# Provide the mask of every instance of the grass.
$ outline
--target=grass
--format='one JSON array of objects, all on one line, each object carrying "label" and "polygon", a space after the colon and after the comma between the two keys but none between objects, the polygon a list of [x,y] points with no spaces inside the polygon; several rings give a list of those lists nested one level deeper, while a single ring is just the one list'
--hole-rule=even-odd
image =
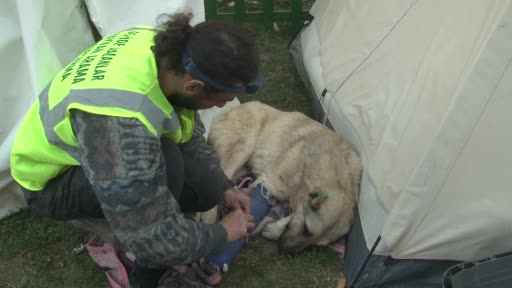
[{"label": "grass", "polygon": [[37,217],[29,210],[24,210],[0,222],[0,287],[18,288],[25,287],[84,287],[105,287],[105,277],[101,269],[94,265],[86,254],[72,255],[71,251],[77,246],[85,242],[87,235],[72,229],[66,224]]},{"label": "grass", "polygon": [[[39,218],[27,209],[0,222],[0,287],[19,288],[26,287],[51,288],[66,287],[108,287],[104,272],[93,263],[86,253],[75,255],[71,253],[72,249],[85,242],[90,235],[78,231],[63,223]],[[309,249],[298,256],[291,257],[280,252],[274,243],[259,237],[249,241],[223,278],[218,287],[223,288],[246,287],[250,288],[263,287],[289,288],[296,287],[334,287],[341,276],[341,268],[337,255],[326,248],[318,247]],[[262,52],[262,70],[265,80],[265,87],[255,95],[240,97],[241,102],[258,100],[284,110],[297,110],[311,116],[311,109],[305,89],[296,72],[286,46],[293,34],[289,27],[283,26],[280,32],[267,31],[255,26],[246,27],[255,32]]]},{"label": "grass", "polygon": [[257,100],[275,107],[282,110],[293,111],[300,111],[307,115],[311,116],[312,112],[309,98],[306,95],[306,90],[297,73],[290,54],[287,49],[287,45],[293,36],[294,32],[291,27],[281,24],[281,28],[279,32],[269,31],[258,26],[247,26],[247,29],[257,35],[258,43],[261,53],[262,66],[261,68],[264,79],[264,83],[263,87],[258,93],[251,95],[244,95],[239,98],[241,102]]}]

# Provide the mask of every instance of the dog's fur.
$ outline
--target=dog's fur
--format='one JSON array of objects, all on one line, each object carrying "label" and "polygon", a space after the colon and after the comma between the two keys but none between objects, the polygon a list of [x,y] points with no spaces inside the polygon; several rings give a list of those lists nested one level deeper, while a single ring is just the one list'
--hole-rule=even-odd
[{"label": "dog's fur", "polygon": [[298,112],[283,112],[259,102],[251,102],[241,105],[215,119],[208,140],[219,158],[224,171],[231,180],[251,171],[257,178],[253,185],[262,183],[274,197],[281,201],[289,201],[292,212],[290,216],[266,226],[263,235],[267,238],[279,240],[281,247],[292,252],[298,252],[310,245],[324,245],[337,240],[348,232],[354,217],[354,211],[358,197],[361,167],[359,158],[350,145],[334,132],[323,125]]}]

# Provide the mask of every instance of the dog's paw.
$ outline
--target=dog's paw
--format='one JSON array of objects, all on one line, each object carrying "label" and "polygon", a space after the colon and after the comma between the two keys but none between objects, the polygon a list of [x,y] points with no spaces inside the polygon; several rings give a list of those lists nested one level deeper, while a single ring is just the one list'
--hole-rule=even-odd
[{"label": "dog's paw", "polygon": [[262,232],[262,236],[268,239],[273,240],[278,240],[281,235],[285,230],[287,225],[291,219],[291,215],[283,218],[278,221],[273,223],[267,224]]}]

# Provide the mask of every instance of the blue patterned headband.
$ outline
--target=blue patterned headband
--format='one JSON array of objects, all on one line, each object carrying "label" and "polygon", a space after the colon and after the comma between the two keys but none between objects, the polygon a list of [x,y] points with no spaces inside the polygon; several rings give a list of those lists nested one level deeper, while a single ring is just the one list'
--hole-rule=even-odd
[{"label": "blue patterned headband", "polygon": [[263,80],[259,72],[256,77],[256,78],[249,83],[245,86],[227,86],[211,79],[202,73],[185,50],[182,54],[182,64],[184,68],[187,72],[200,80],[205,82],[210,86],[220,91],[229,93],[240,94],[245,93],[252,94],[258,91],[262,85]]}]

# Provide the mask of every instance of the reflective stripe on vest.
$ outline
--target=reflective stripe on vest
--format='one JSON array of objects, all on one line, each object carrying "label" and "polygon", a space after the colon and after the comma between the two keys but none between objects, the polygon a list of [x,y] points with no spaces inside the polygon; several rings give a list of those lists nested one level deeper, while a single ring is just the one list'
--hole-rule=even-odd
[{"label": "reflective stripe on vest", "polygon": [[[162,113],[161,109],[148,99],[147,96],[133,92],[110,89],[90,89],[78,91],[73,89],[70,94],[49,111],[48,95],[50,84],[41,93],[39,99],[40,103],[39,110],[40,117],[42,119],[46,137],[50,143],[54,144],[68,153],[74,158],[78,157],[76,149],[76,143],[64,143],[61,138],[57,134],[54,128],[65,119],[71,103],[79,103],[83,105],[92,104],[96,107],[113,107],[133,111],[140,111],[144,116],[147,121],[146,125],[155,136],[159,137],[163,134],[175,135],[180,129],[180,121],[175,111],[171,111],[171,117],[162,119]],[[176,142],[185,142],[191,139],[180,139],[181,137],[176,138],[171,136]],[[163,131],[154,129],[154,127],[162,127]],[[141,107],[140,102],[148,103]]]}]

